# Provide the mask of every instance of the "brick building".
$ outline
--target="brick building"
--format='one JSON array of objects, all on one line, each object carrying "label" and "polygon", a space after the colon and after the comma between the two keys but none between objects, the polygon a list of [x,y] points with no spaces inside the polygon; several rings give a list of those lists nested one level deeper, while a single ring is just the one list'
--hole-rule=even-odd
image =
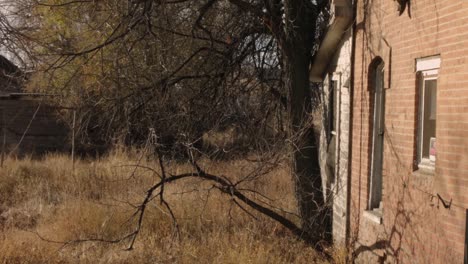
[{"label": "brick building", "polygon": [[376,263],[383,261],[405,263],[462,263],[466,255],[468,192],[468,0],[421,0],[401,1],[379,0],[357,0],[351,81],[351,124],[349,134],[342,133],[341,137],[350,139],[349,168],[348,203],[345,212],[348,242],[355,248],[354,255],[359,262]]}]

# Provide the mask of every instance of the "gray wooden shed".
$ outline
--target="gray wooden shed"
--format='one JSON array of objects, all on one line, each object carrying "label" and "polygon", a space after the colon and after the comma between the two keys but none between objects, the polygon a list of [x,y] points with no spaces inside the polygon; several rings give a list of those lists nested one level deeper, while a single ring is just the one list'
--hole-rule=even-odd
[{"label": "gray wooden shed", "polygon": [[65,150],[69,148],[68,132],[67,125],[61,119],[57,108],[49,103],[47,99],[50,95],[42,94],[25,93],[22,89],[22,85],[24,81],[23,75],[19,69],[12,63],[0,55],[0,150],[4,155],[15,154],[38,154],[52,151]]}]

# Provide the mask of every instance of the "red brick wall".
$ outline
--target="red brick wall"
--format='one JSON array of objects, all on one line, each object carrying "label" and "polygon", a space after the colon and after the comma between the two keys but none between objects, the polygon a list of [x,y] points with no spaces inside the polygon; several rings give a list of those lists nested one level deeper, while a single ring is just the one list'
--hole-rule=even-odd
[{"label": "red brick wall", "polygon": [[[468,206],[468,0],[411,0],[411,18],[405,13],[398,17],[396,0],[359,0],[358,5],[357,30],[355,52],[353,98],[351,172],[351,241],[356,243],[358,259],[370,258],[377,260],[379,256],[388,260],[400,260],[404,263],[462,263],[464,254],[466,210]],[[415,59],[440,54],[441,62],[437,90],[437,158],[434,175],[419,174],[414,167],[417,124],[417,94],[415,64]],[[386,84],[385,127],[383,184],[383,225],[367,220],[363,214],[367,207],[369,194],[370,140],[372,97],[368,85],[368,70],[372,60],[379,56],[384,60],[386,73],[389,78]],[[438,194],[446,200],[452,200],[452,207],[446,210],[436,196]]]}]

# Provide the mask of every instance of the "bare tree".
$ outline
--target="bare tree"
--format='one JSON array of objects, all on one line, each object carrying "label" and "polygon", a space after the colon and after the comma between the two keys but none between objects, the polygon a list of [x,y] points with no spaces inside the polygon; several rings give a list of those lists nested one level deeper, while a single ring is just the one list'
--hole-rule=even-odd
[{"label": "bare tree", "polygon": [[[147,203],[158,196],[163,204],[164,184],[188,177],[196,177],[215,182],[218,189],[233,196],[252,209],[268,215],[283,224],[295,234],[313,244],[329,239],[330,230],[329,213],[323,192],[318,152],[318,139],[312,113],[320,100],[320,85],[310,85],[309,71],[329,20],[329,0],[217,0],[195,1],[184,0],[168,1],[139,0],[119,1],[106,0],[100,1],[45,1],[24,0],[16,2],[16,14],[29,22],[27,27],[8,26],[25,44],[29,60],[39,67],[32,79],[31,84],[65,95],[63,99],[76,105],[80,110],[82,134],[104,142],[118,139],[130,144],[146,142],[148,128],[154,128],[154,134],[158,136],[158,146],[155,151],[160,162],[161,180],[149,189],[145,200],[138,209],[141,220]],[[197,153],[206,154],[200,145],[204,134],[213,130],[222,130],[232,124],[251,138],[255,138],[248,145],[261,152],[271,154],[271,150],[287,143],[290,149],[292,175],[296,185],[296,194],[302,223],[300,227],[278,213],[251,200],[237,188],[237,183],[204,171],[197,163]],[[169,151],[179,148],[195,170],[179,175],[165,175],[163,162]],[[267,162],[274,162],[275,154]]]}]

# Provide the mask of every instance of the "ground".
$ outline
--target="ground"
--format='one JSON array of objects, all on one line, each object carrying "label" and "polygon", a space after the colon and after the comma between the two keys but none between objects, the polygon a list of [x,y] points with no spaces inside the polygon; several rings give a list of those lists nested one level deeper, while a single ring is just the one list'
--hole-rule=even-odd
[{"label": "ground", "polygon": [[[114,244],[90,241],[62,244],[66,242],[98,238],[108,240],[118,239],[135,229],[134,206],[142,202],[146,191],[156,179],[154,173],[128,165],[135,164],[141,155],[137,151],[116,151],[99,159],[77,159],[73,172],[71,159],[65,155],[49,155],[40,159],[25,158],[21,159],[9,158],[0,172],[0,263],[293,263],[327,263],[324,259],[311,248],[297,239],[279,224],[259,215],[251,216],[234,205],[229,196],[223,195],[208,183],[192,180],[171,184],[165,192],[178,220],[179,234],[175,230],[171,217],[158,200],[152,201],[144,218],[143,227],[133,250],[127,251],[128,239]],[[281,167],[258,180],[248,184],[272,198],[275,205],[292,212],[296,211],[292,187],[287,168]],[[210,172],[235,178],[250,170],[253,165],[246,161],[227,161],[223,162],[207,162],[203,164]],[[171,172],[178,173],[191,170],[188,165],[174,163],[168,166]],[[343,262],[343,254],[334,252],[335,262]],[[141,165],[156,167],[151,160],[140,160]]]}]

